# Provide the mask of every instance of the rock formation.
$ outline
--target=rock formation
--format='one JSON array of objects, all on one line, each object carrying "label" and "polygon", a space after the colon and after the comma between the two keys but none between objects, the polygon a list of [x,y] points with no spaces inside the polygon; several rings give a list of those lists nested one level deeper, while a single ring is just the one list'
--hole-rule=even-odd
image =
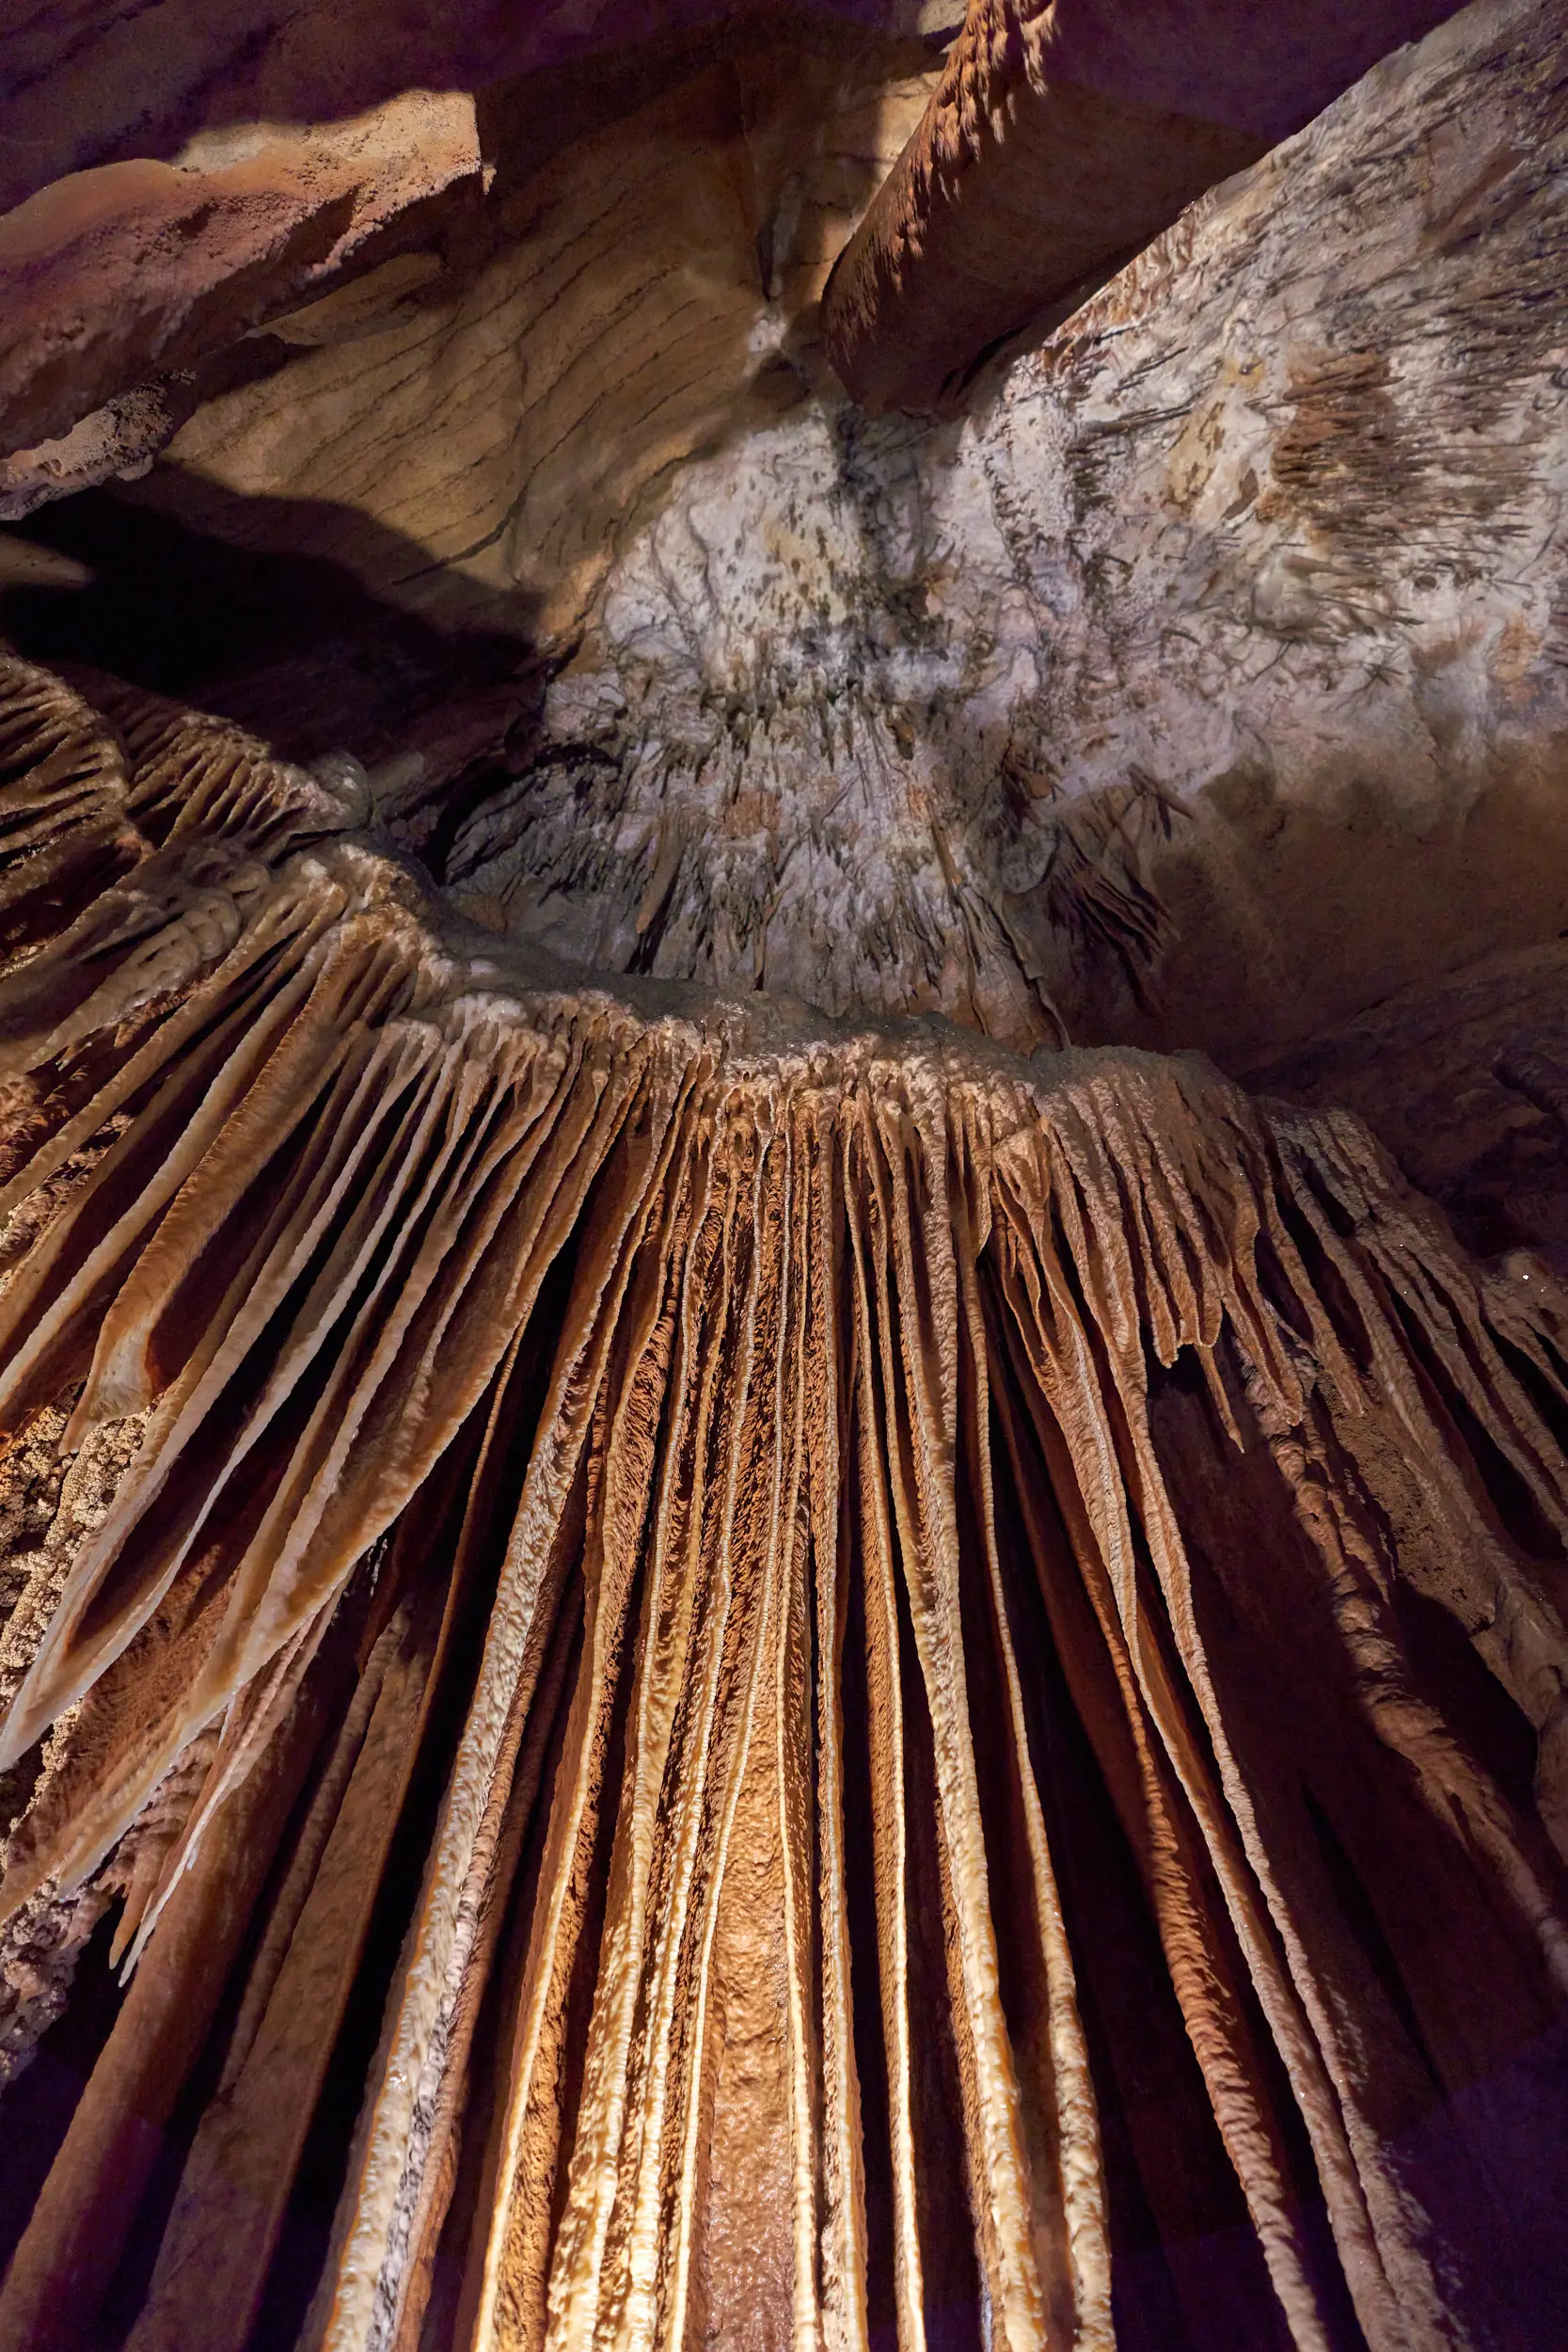
[{"label": "rock formation", "polygon": [[[1565,568],[1560,483],[1568,134],[1561,14],[1539,6],[1461,16],[1196,207],[955,421],[930,426],[807,402],[685,472],[649,526],[628,531],[513,778],[494,773],[451,838],[447,878],[571,956],[664,976],[791,990],[831,1009],[932,1007],[1024,1047],[1071,1031],[1220,1049],[1238,1067],[1266,1059],[1449,959],[1534,940],[1568,923],[1560,826]],[[275,415],[231,401],[184,443],[204,472],[234,482]],[[1164,1020],[1141,1019],[1135,991],[1158,949]]]},{"label": "rock formation", "polygon": [[[613,118],[525,170],[506,142],[477,219],[278,320],[249,342],[255,371],[201,402],[155,471],[119,493],[114,536],[60,543],[101,578],[88,593],[34,592],[38,656],[74,649],[41,607],[110,606],[97,658],[134,665],[137,563],[193,575],[147,680],[217,706],[307,758],[349,742],[372,770],[383,817],[476,914],[598,966],[799,994],[832,1010],[935,1009],[1027,1049],[1062,1032],[1207,1047],[1245,1070],[1456,960],[1528,945],[1568,925],[1555,765],[1564,724],[1559,418],[1566,148],[1558,11],[1537,3],[1462,15],[1196,207],[953,421],[867,419],[834,394],[812,324],[832,252],[926,103],[930,78],[883,43],[784,51],[755,34],[651,96],[638,80],[600,101]],[[204,659],[215,610],[244,594],[251,628]]]},{"label": "rock formation", "polygon": [[[1296,126],[1392,42],[1448,11],[1327,11],[1311,45],[1248,50],[1218,0],[1144,40],[1108,5],[1020,20],[978,0],[945,67],[912,8],[717,24],[705,8],[443,15],[385,56],[391,12],[300,9],[252,55],[165,0],[135,129],[110,132],[50,8],[26,34],[55,165],[0,224],[21,327],[1,360],[17,644],[0,651],[0,2343],[34,2352],[660,2352],[695,2345],[904,2352],[1551,2352],[1568,2289],[1557,2185],[1568,2172],[1568,1110],[1560,404],[1568,38],[1549,0],[1484,0]],[[1047,123],[1130,156],[1157,115],[1169,134],[1028,273],[996,223],[1082,167]],[[1032,317],[1035,347],[974,375],[961,415],[867,418],[842,391],[948,399],[985,342]],[[1038,310],[1238,161],[1278,140],[1053,327]],[[950,182],[927,167],[955,106],[978,141]]]},{"label": "rock formation", "polygon": [[1242,0],[1205,0],[1174,8],[1124,7],[1106,0],[987,0],[972,8],[920,125],[836,264],[824,307],[827,345],[847,386],[867,405],[932,409],[957,399],[985,358],[1053,303],[1078,294],[1168,224],[1190,199],[1303,125],[1386,53],[1453,14],[1452,0],[1331,0],[1302,22]]},{"label": "rock formation", "polygon": [[[132,2344],[244,2344],[375,1911],[395,1908],[397,1957],[310,2327],[322,2343],[416,2342],[437,2276],[464,2341],[859,2333],[981,2297],[996,2342],[1109,2344],[1113,2252],[1148,2199],[1163,2237],[1240,2231],[1224,2280],[1171,2280],[1200,2329],[1232,2298],[1245,2327],[1327,2344],[1347,2292],[1370,2344],[1460,2341],[1515,2319],[1487,2264],[1520,2221],[1485,2184],[1522,2126],[1504,2100],[1459,2126],[1442,2109],[1552,2035],[1568,1982],[1559,1847],[1568,1847],[1568,1644],[1556,1607],[1568,1470],[1541,1414],[1561,1410],[1566,1303],[1545,1279],[1478,1276],[1353,1120],[1257,1110],[1200,1064],[1081,1051],[1022,1064],[941,1027],[834,1028],[800,1012],[562,983],[439,916],[409,874],[355,832],[355,781],[287,770],[240,736],[120,689],[83,697],[13,664],[5,708],[12,970],[4,1012],[20,1252],[8,1279],[0,1413],[18,1436],[64,1405],[63,1450],[135,1427],[100,1522],[39,1559],[49,1607],[23,1606],[4,1760],[37,1773],[9,1850],[7,1913],[76,1893],[161,1803],[150,1855],[133,1855],[116,1945],[141,1963],[17,2251],[0,2309],[11,2341],[91,2328],[129,2245],[158,2124],[221,2039]],[[1147,2001],[1170,2103],[1136,2112]],[[1523,1784],[1499,1715],[1540,1737],[1537,1802]],[[431,1840],[394,1869],[401,1815]]]}]

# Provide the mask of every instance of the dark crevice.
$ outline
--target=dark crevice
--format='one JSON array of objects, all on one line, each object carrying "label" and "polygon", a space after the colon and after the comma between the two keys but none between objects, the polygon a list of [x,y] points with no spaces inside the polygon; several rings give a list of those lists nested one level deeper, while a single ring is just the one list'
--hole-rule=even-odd
[{"label": "dark crevice", "polygon": [[[1032,1440],[1023,1439],[1022,1395],[1009,1368],[1001,1377],[1007,1393],[993,1437],[998,1518],[1011,1624],[1026,1708],[1030,1752],[1068,1934],[1097,2099],[1107,2185],[1119,2352],[1227,2352],[1239,2344],[1284,2352],[1288,2338],[1233,2167],[1226,2152],[1174,1988],[1148,1892],[1087,1726],[1088,1672],[1109,1677],[1110,1665],[1053,1497],[1049,1472]],[[1017,1481],[1025,1479],[1049,1553],[1033,1564]],[[1079,1663],[1069,1676],[1061,1644],[1070,1625]],[[1098,1719],[1108,1724],[1109,1685]]]},{"label": "dark crevice", "polygon": [[1397,1295],[1386,1302],[1427,1388],[1441,1427],[1446,1422],[1450,1451],[1463,1465],[1466,1456],[1474,1468],[1474,1483],[1508,1540],[1526,1557],[1539,1563],[1561,1564],[1564,1544],[1518,1469],[1507,1458],[1441,1359],[1420,1321]]},{"label": "dark crevice", "polygon": [[116,1902],[100,1921],[77,1957],[66,2009],[40,2040],[28,2063],[5,2090],[0,2141],[0,2276],[16,2249],[89,2077],[111,2035],[125,1994],[107,1959],[120,1912]]},{"label": "dark crevice", "polygon": [[[267,739],[286,757],[307,761],[340,748],[373,757],[395,752],[400,729],[420,713],[530,672],[534,661],[531,607],[521,590],[491,601],[499,618],[440,626],[374,592],[366,580],[398,580],[429,556],[418,543],[351,509],[312,501],[245,496],[186,482],[166,461],[155,478],[161,492],[186,488],[214,527],[200,530],[160,510],[148,498],[111,487],[87,490],[42,508],[26,519],[25,537],[86,566],[91,579],[82,587],[15,587],[0,595],[0,633],[24,658],[51,666],[84,664],[234,720]],[[322,544],[342,548],[341,556],[303,551]]]},{"label": "dark crevice", "polygon": [[1532,1724],[1479,1654],[1461,1624],[1443,1604],[1398,1578],[1393,1585],[1393,1603],[1404,1648],[1417,1686],[1439,1709],[1445,1722],[1526,1820],[1534,1818],[1534,1780],[1540,1745]]}]

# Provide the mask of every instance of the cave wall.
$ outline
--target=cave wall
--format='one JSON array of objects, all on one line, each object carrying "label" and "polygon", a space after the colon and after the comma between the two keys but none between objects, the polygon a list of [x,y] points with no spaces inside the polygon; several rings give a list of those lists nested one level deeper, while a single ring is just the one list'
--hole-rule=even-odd
[{"label": "cave wall", "polygon": [[[54,1609],[22,1624],[0,1759],[25,1786],[5,1861],[6,1988],[63,1986],[84,1889],[131,1967],[0,2286],[7,2341],[406,2345],[868,2340],[1106,2347],[1549,2345],[1563,2285],[1550,2199],[1568,2110],[1568,1635],[1564,1634],[1568,1297],[1470,1263],[1353,1115],[1257,1106],[1198,1057],[1076,1050],[1022,1060],[940,1020],[830,1023],[767,997],[596,978],[475,930],[370,834],[355,778],[294,769],[234,729],[105,680],[96,700],[14,660],[0,679],[7,1212],[24,1212],[0,1307],[0,1407],[24,1527],[54,1442],[93,1467],[53,1549]],[[47,2011],[7,2019],[13,2061]]]},{"label": "cave wall", "polygon": [[[148,46],[143,115],[105,146],[84,95],[72,179],[0,221],[0,263],[31,306],[0,385],[14,421],[0,541],[0,2336],[41,2352],[595,2342],[1084,2347],[1083,2352],[1551,2352],[1567,2283],[1554,2203],[1568,2113],[1568,1038],[1564,1037],[1561,11],[1481,0],[1201,199],[1070,315],[1038,322],[973,379],[959,414],[870,416],[845,396],[823,291],[836,256],[944,87],[928,11],[375,21],[377,40],[303,8],[253,56],[220,17]],[[1281,73],[1211,84],[1186,11],[1108,48],[1104,11],[1051,12],[1060,55],[1117,105],[1211,108],[1248,152],[1289,125]],[[28,24],[36,89],[60,102],[125,54],[46,8]]]},{"label": "cave wall", "polygon": [[1449,0],[1371,0],[1317,8],[1304,18],[1231,0],[1151,8],[1101,0],[988,0],[970,10],[922,121],[836,262],[823,309],[826,343],[844,383],[868,407],[927,411],[960,405],[979,366],[1049,308],[1060,317],[1203,191],[1303,126],[1389,52],[1425,34],[1454,12]]},{"label": "cave wall", "polygon": [[[951,423],[872,420],[816,401],[687,473],[650,528],[626,547],[573,660],[551,686],[535,764],[472,816],[452,850],[450,875],[582,956],[635,969],[783,988],[827,1006],[929,1004],[1021,1044],[1054,1036],[1053,1004],[1077,1034],[1199,1043],[1245,1067],[1420,977],[1490,948],[1550,937],[1563,924],[1560,476],[1561,26],[1551,9],[1475,10],[1378,70],[1307,131],[1211,196]],[[1160,1012],[1141,1009],[1135,984],[1158,950]]]},{"label": "cave wall", "polygon": [[[147,679],[208,697],[308,756],[343,743],[376,770],[386,819],[488,920],[608,968],[785,991],[821,1006],[932,1007],[1024,1047],[1062,1034],[1205,1045],[1236,1069],[1258,1066],[1397,989],[1561,929],[1562,564],[1558,405],[1564,140],[1556,11],[1523,0],[1475,8],[1380,67],[1309,128],[1202,201],[1035,350],[991,372],[958,420],[867,419],[844,402],[824,361],[815,309],[831,255],[924,103],[934,67],[858,36],[784,55],[756,33],[532,168],[526,88],[492,107],[497,178],[462,250],[404,257],[270,328],[255,377],[202,403],[144,481],[119,491],[102,600],[124,610],[126,575],[191,546],[257,563],[309,560],[352,586],[371,618],[217,673]],[[20,643],[48,656],[71,651],[71,590],[29,591]],[[220,565],[192,600],[231,592]]]},{"label": "cave wall", "polygon": [[[132,1],[92,11],[70,0],[42,0],[4,35],[6,160],[0,200],[14,205],[65,175],[143,156],[174,162],[189,142],[237,125],[325,122],[356,117],[409,89],[470,90],[645,43],[675,44],[727,13],[708,0],[553,0],[525,10],[488,7],[426,10],[389,0],[356,0],[350,12],[311,0],[294,0],[262,26],[243,6],[198,8],[190,0]],[[835,0],[819,13],[898,36],[916,35],[922,10],[908,0]]]}]

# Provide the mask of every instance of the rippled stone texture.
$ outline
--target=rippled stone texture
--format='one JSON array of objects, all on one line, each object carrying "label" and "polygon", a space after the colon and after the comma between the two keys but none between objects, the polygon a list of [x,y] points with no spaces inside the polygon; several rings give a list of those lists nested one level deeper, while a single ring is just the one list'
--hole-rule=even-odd
[{"label": "rippled stone texture", "polygon": [[94,2327],[182,2084],[202,2086],[130,2344],[241,2346],[266,2293],[295,2167],[334,2132],[341,2193],[303,2340],[336,2345],[863,2342],[965,2322],[1010,2347],[1159,2339],[1333,2345],[1355,2319],[1371,2348],[1546,2342],[1563,2285],[1548,2203],[1561,2165],[1568,1639],[1561,1621],[1567,1304],[1548,1280],[1476,1267],[1351,1116],[1257,1106],[1198,1059],[1101,1051],[1016,1058],[937,1022],[870,1025],[545,968],[466,928],[364,833],[358,778],[291,769],[236,732],[100,679],[85,693],[14,663],[4,680],[6,1194],[23,1238],[0,1307],[0,1422],[20,1444],[63,1408],[67,1450],[142,1417],[107,1514],[71,1555],[6,1719],[6,1764],[63,1724],[8,1849],[6,1911],[88,1884],[156,1809],[117,1939],[136,1970],[19,2248],[0,2304],[8,2342]]}]

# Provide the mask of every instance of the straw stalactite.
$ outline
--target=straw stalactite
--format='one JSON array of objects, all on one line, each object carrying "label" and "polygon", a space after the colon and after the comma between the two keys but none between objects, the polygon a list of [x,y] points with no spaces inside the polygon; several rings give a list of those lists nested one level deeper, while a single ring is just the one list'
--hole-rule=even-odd
[{"label": "straw stalactite", "polygon": [[[111,1908],[126,1989],[16,2249],[0,2303],[4,2342],[243,2348],[257,2324],[330,2352],[586,2346],[1057,2344],[1482,2345],[1541,2290],[1530,2195],[1505,2194],[1511,2132],[1544,2129],[1530,2068],[1560,2063],[1568,1973],[1568,1643],[1562,1624],[1567,1319],[1544,1267],[1477,1268],[1354,1119],[1254,1104],[1199,1058],[1074,1050],[1021,1060],[937,1021],[832,1025],[796,1008],[537,970],[458,919],[372,832],[352,762],[293,770],[235,730],[116,685],[8,664],[3,687],[5,1245],[0,1363],[8,1525],[41,1527],[5,1635],[8,1996]],[[331,2185],[330,2239],[299,2251],[297,2182]],[[59,1464],[99,1463],[94,1508],[67,1512]]]}]

